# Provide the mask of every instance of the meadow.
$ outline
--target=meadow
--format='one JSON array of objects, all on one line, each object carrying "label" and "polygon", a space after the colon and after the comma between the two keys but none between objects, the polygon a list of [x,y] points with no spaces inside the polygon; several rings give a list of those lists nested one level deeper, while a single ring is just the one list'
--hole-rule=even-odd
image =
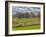
[{"label": "meadow", "polygon": [[[12,20],[12,30],[31,30],[34,29],[32,30],[36,29],[40,29],[40,18],[19,18],[13,17]],[[15,19],[17,20],[14,20]],[[14,23],[14,21],[15,21],[15,22]]]}]

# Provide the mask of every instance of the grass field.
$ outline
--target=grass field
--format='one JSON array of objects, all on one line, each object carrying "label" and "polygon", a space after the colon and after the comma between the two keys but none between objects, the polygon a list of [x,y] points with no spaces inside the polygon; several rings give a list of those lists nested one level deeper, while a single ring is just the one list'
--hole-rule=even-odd
[{"label": "grass field", "polygon": [[40,25],[33,25],[31,26],[30,26],[18,27],[13,28],[13,31],[18,30],[33,30],[40,29]]},{"label": "grass field", "polygon": [[[15,30],[30,30],[34,29],[32,30],[36,29],[40,29],[40,24],[39,26],[40,18],[16,18],[18,19],[14,18],[16,19],[16,23],[15,24],[13,23],[14,17],[12,20],[12,29]],[[24,26],[26,25],[30,25],[32,26]],[[15,27],[17,26],[23,26],[21,27]],[[36,26],[35,24],[36,22]],[[32,24],[33,24],[34,25],[32,25]]]}]

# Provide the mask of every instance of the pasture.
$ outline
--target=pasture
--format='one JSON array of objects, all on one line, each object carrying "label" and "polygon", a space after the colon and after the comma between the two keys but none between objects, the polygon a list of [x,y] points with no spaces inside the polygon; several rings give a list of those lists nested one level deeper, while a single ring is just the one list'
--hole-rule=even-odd
[{"label": "pasture", "polygon": [[35,30],[40,29],[40,25],[31,25],[33,26],[29,26],[19,27],[15,28],[17,27],[13,27],[13,31],[18,30]]},{"label": "pasture", "polygon": [[[31,30],[34,29],[32,30],[36,29],[40,29],[40,18],[19,18],[13,17],[12,20],[12,30]],[[14,20],[15,19],[17,20]]]}]

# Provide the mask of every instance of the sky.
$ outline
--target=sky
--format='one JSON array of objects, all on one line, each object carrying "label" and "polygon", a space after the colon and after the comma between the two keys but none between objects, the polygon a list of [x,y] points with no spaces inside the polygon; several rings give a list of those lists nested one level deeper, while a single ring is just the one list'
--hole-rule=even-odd
[{"label": "sky", "polygon": [[37,11],[37,13],[40,12],[40,8],[38,7],[28,7],[16,6],[12,6],[12,14],[15,15],[17,11],[18,12],[22,13],[29,12],[27,13],[32,12],[36,13]]}]

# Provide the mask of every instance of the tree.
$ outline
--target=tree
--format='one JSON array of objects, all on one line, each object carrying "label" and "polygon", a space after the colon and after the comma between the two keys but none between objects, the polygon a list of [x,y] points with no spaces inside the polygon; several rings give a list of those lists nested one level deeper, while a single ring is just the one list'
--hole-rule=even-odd
[{"label": "tree", "polygon": [[27,11],[25,15],[27,19],[29,16],[28,12]]},{"label": "tree", "polygon": [[40,18],[40,12],[38,12],[38,18]]},{"label": "tree", "polygon": [[33,17],[34,19],[35,15],[32,11],[31,13],[31,17]]}]

